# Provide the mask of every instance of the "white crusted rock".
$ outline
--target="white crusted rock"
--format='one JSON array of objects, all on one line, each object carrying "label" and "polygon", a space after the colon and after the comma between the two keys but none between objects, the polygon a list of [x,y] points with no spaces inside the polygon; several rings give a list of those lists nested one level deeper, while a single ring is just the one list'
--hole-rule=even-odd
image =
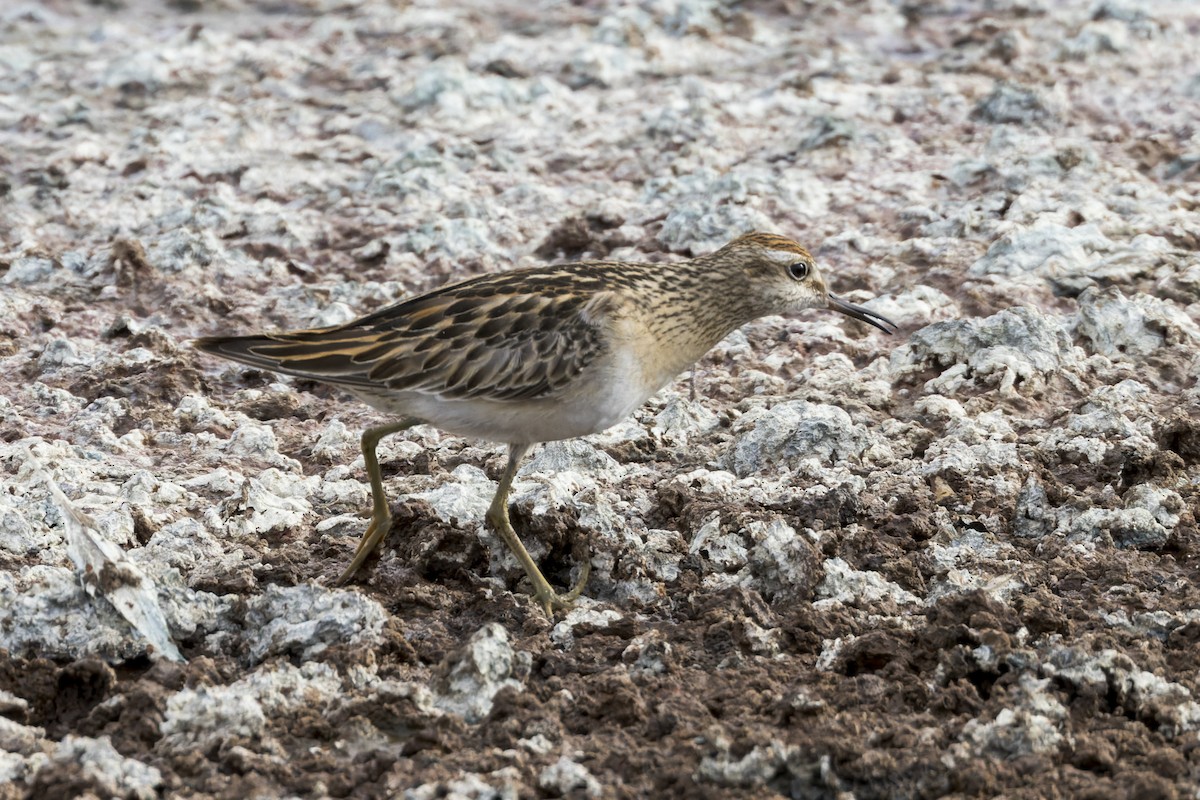
[{"label": "white crusted rock", "polygon": [[503,626],[491,623],[476,631],[458,651],[448,656],[439,667],[434,686],[434,703],[437,708],[463,717],[467,722],[476,723],[484,719],[490,711],[495,694],[507,686],[522,691],[524,678],[528,671],[531,659],[529,653],[513,651]]},{"label": "white crusted rock", "polygon": [[1194,349],[1200,347],[1200,326],[1175,306],[1155,297],[1139,293],[1130,299],[1114,287],[1100,291],[1090,288],[1079,297],[1077,333],[1089,342],[1093,351],[1110,358],[1140,359],[1163,347],[1178,344]]},{"label": "white crusted rock", "polygon": [[359,592],[327,589],[310,584],[288,587],[268,586],[262,594],[250,599],[246,613],[245,639],[249,664],[256,664],[273,655],[293,654],[306,661],[315,657],[332,645],[369,648],[380,644],[386,614],[377,602]]},{"label": "white crusted rock", "polygon": [[769,467],[782,464],[791,467],[806,459],[815,459],[823,463],[847,460],[868,462],[893,460],[894,453],[886,441],[863,425],[854,422],[844,410],[835,406],[814,404],[801,399],[780,403],[770,408],[756,407],[739,419],[732,430],[736,438],[732,452],[726,457],[726,465],[742,476],[751,475]]}]

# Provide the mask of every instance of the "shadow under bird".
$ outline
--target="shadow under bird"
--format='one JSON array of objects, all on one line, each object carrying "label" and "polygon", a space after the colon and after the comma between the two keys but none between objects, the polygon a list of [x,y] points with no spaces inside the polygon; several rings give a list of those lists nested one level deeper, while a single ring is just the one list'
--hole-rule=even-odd
[{"label": "shadow under bird", "polygon": [[420,423],[455,434],[508,444],[508,460],[486,517],[522,565],[533,587],[533,596],[549,616],[554,609],[569,606],[582,592],[591,564],[584,560],[576,586],[560,595],[548,583],[510,524],[507,501],[519,463],[533,444],[594,434],[619,422],[738,327],[763,316],[787,314],[813,308],[830,308],[892,334],[897,326],[883,316],[831,294],[811,254],[796,242],[778,235],[757,232],[743,235],[713,253],[673,263],[651,264],[598,261],[542,266],[486,275],[445,286],[338,326],[241,336],[212,336],[194,342],[200,350],[263,369],[337,385],[379,411],[398,416],[394,422],[365,430],[360,441],[373,499],[372,519],[339,583],[347,582],[388,534],[392,521],[375,449],[382,438]]}]

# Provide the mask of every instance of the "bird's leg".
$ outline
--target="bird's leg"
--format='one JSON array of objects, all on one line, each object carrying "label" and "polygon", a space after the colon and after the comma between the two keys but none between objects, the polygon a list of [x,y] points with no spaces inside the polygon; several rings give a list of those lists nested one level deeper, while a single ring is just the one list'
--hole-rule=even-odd
[{"label": "bird's leg", "polygon": [[345,584],[357,571],[366,559],[378,546],[386,536],[390,529],[392,520],[383,486],[381,472],[376,452],[377,445],[384,437],[419,424],[420,421],[412,418],[403,418],[394,423],[367,429],[362,433],[361,442],[366,472],[371,486],[373,502],[372,519],[357,548],[351,563],[337,580],[338,585]]},{"label": "bird's leg", "polygon": [[516,534],[510,522],[507,501],[516,472],[522,458],[528,452],[530,444],[510,444],[507,463],[487,515],[487,519],[522,565],[534,588],[533,596],[550,618],[555,608],[568,608],[580,595],[590,574],[590,558],[584,560],[581,575],[576,585],[566,594],[560,595],[554,591]]}]

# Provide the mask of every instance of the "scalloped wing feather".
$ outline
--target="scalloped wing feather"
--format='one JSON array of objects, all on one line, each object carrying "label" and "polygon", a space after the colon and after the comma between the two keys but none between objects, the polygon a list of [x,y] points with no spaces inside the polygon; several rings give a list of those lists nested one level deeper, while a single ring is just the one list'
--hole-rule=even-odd
[{"label": "scalloped wing feather", "polygon": [[603,326],[619,302],[616,293],[602,289],[597,275],[557,271],[538,276],[504,273],[475,279],[407,300],[342,326],[245,337],[212,337],[196,342],[201,349],[258,367],[350,387],[420,392],[449,399],[483,398],[501,401],[517,401],[549,396],[564,388],[605,350]]}]

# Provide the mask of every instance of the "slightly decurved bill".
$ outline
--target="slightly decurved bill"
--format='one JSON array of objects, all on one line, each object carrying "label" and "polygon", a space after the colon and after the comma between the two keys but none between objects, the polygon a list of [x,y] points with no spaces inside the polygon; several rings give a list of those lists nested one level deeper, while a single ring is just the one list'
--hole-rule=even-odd
[{"label": "slightly decurved bill", "polygon": [[891,335],[898,329],[897,325],[886,317],[858,305],[850,303],[830,293],[828,297],[828,307],[832,309],[865,322]]}]

